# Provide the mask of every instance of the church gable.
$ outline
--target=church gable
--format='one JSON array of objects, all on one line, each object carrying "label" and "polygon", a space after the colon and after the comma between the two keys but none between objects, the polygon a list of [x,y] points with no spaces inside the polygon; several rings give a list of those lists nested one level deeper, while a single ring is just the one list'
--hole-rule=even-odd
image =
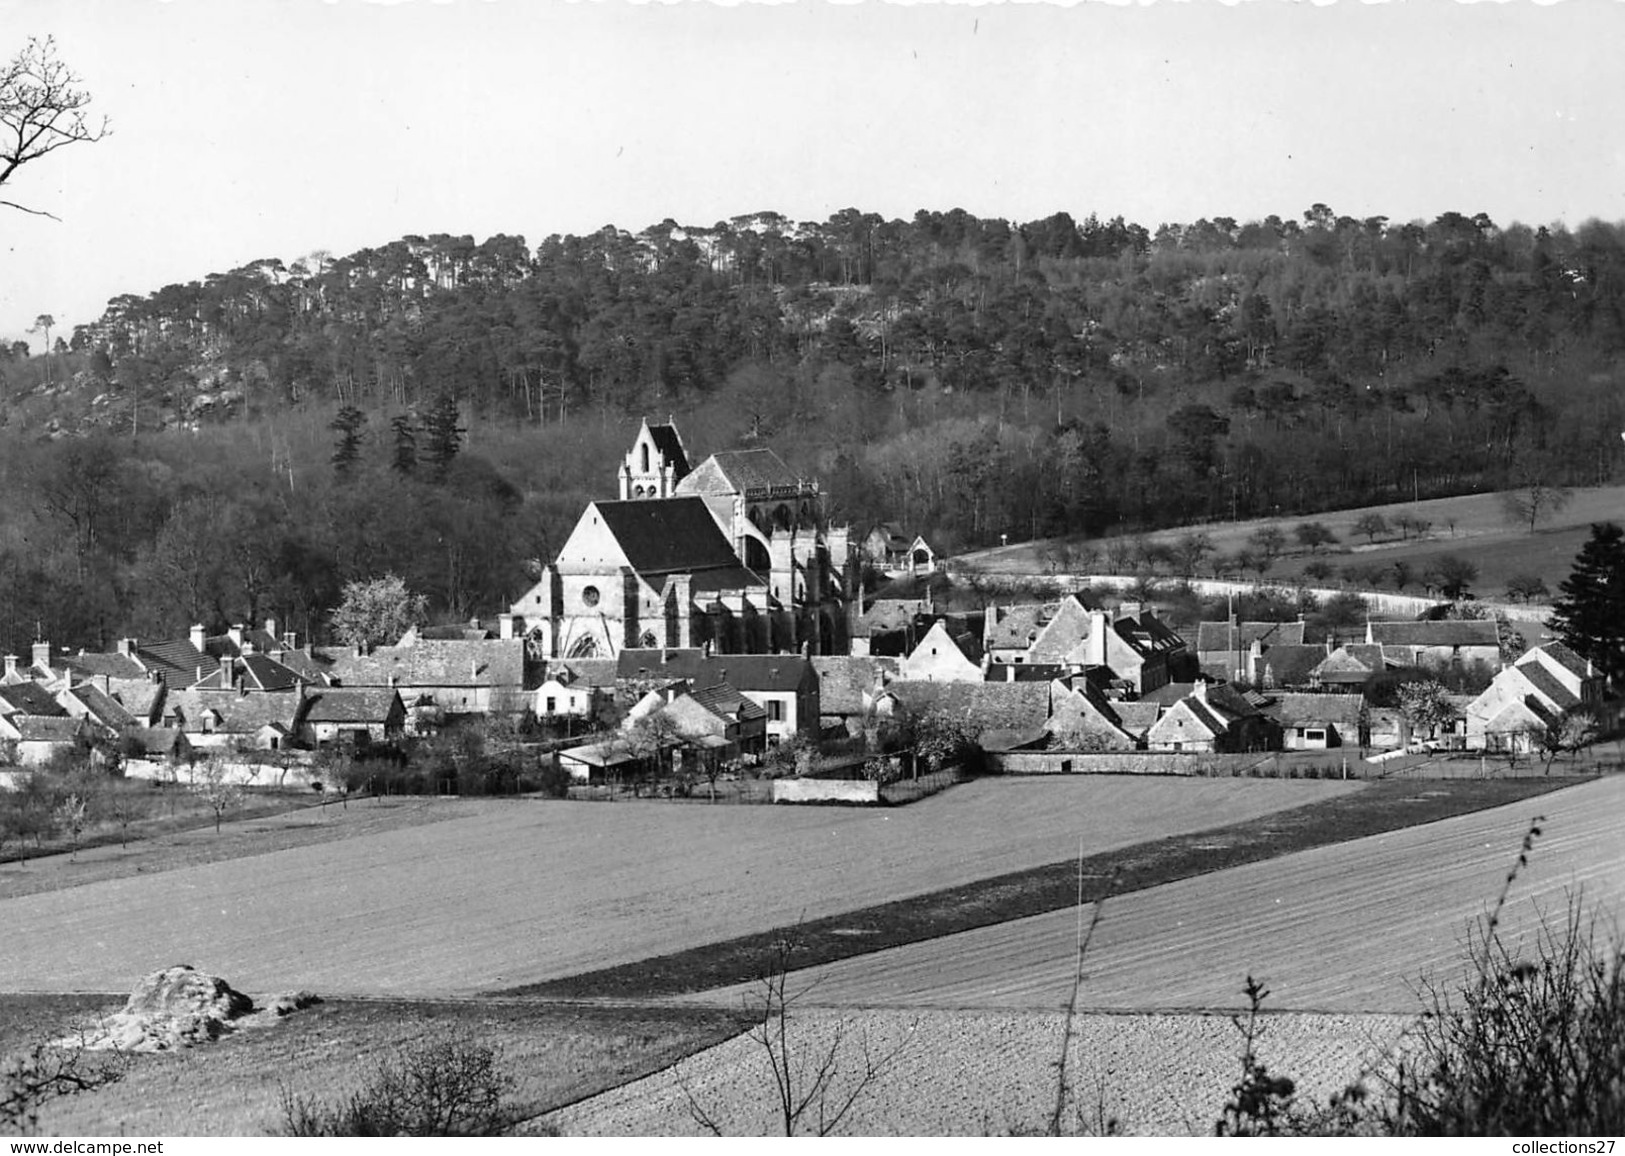
[{"label": "church gable", "polygon": [[616,568],[631,565],[630,560],[609,523],[601,513],[601,505],[610,505],[615,503],[591,503],[586,509],[559,552],[556,563],[562,568],[593,567]]}]

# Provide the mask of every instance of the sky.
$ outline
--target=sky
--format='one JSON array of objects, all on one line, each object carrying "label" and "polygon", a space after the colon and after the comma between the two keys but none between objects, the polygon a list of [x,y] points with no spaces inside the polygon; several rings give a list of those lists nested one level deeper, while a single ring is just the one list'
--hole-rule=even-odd
[{"label": "sky", "polygon": [[1023,222],[1061,212],[1123,216],[1147,226],[1202,217],[1296,217],[1317,201],[1356,218],[1430,219],[1450,210],[1531,224],[1625,219],[1625,1],[1334,3],[1248,2],[885,4],[472,0],[378,3],[350,0],[0,0],[0,57],[10,58],[29,36],[51,35],[113,129],[102,141],[64,149],[17,172],[4,195],[61,220],[0,209],[0,339],[43,341],[25,331],[48,312],[62,334],[99,316],[110,298],[203,278],[263,258],[349,253],[412,234],[522,234],[529,242],[614,225],[636,232],[667,218],[697,226],[764,209],[816,221],[849,206],[891,218],[954,208]]}]

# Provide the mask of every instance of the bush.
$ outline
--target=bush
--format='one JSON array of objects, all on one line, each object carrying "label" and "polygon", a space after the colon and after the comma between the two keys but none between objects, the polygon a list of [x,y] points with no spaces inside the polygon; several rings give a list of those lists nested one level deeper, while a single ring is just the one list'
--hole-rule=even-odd
[{"label": "bush", "polygon": [[455,1035],[401,1049],[393,1059],[379,1062],[365,1085],[334,1107],[291,1094],[283,1087],[283,1135],[296,1136],[488,1136],[500,1134],[511,1121],[503,1102],[514,1081],[502,1069],[501,1052],[464,1035]]},{"label": "bush", "polygon": [[543,759],[530,777],[534,783],[535,789],[550,798],[566,798],[572,781],[571,775],[556,758],[548,757]]}]

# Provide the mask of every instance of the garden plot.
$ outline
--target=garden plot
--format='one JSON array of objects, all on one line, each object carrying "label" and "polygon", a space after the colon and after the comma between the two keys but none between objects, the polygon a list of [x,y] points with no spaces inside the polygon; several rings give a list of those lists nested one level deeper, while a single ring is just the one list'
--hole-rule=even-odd
[{"label": "garden plot", "polygon": [[1060,860],[1247,819],[1359,788],[1359,784],[1319,781],[1091,778],[980,780],[906,808],[879,811],[659,804],[491,803],[465,818],[281,852],[96,883],[0,902],[0,990],[117,991],[155,969],[183,962],[224,975],[250,990],[304,988],[321,994],[440,995],[539,982]]},{"label": "garden plot", "polygon": [[[1542,914],[1561,922],[1569,893],[1580,892],[1605,929],[1625,912],[1625,851],[1617,819],[1625,810],[1625,778],[1615,776],[1509,806],[1200,876],[1106,901],[1089,947],[1079,1005],[1093,1009],[1159,1010],[1245,1007],[1241,989],[1250,974],[1271,989],[1270,1008],[1310,1011],[1416,1013],[1423,1005],[1415,985],[1424,976],[1458,977],[1469,924],[1493,904],[1535,813],[1547,816],[1529,862],[1514,884],[1502,924],[1509,940],[1534,933]],[[810,1002],[851,1007],[1054,1009],[1066,1006],[1080,921],[1076,911],[1059,911],[809,969],[794,976]],[[752,993],[738,987],[706,993],[696,999],[734,1004]]]}]

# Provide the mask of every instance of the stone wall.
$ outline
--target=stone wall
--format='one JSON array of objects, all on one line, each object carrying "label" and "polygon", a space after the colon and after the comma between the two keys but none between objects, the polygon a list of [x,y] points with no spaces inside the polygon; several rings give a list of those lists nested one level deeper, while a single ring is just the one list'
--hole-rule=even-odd
[{"label": "stone wall", "polygon": [[786,778],[773,781],[772,799],[773,803],[828,803],[833,802],[875,805],[881,800],[878,783],[866,780],[816,779],[806,778]]}]

